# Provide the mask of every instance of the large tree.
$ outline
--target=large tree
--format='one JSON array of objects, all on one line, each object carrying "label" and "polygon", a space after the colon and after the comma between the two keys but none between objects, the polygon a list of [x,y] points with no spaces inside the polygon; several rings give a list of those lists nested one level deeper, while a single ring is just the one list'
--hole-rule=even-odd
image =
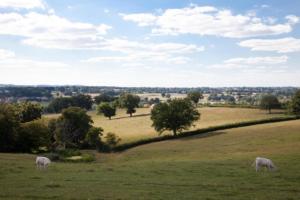
[{"label": "large tree", "polygon": [[187,95],[187,97],[197,105],[197,103],[200,101],[198,100],[203,98],[203,97],[202,93],[198,91],[191,91],[193,92],[189,92]]},{"label": "large tree", "polygon": [[167,130],[172,131],[175,136],[179,130],[180,133],[183,130],[187,129],[192,125],[194,121],[198,120],[200,118],[200,114],[197,110],[193,105],[190,100],[186,99],[176,99],[172,100],[168,103],[160,103],[158,104],[152,109],[151,114],[151,119],[153,122],[152,126],[160,133]]},{"label": "large tree", "polygon": [[64,145],[76,147],[79,147],[85,139],[87,133],[92,126],[93,121],[89,115],[87,115],[86,110],[83,109],[78,107],[70,107],[62,111],[62,115],[58,118],[56,126],[56,139]]},{"label": "large tree", "polygon": [[97,114],[103,114],[104,116],[109,118],[110,121],[111,117],[116,115],[116,107],[106,102],[104,102],[100,104],[97,107]]},{"label": "large tree", "polygon": [[42,115],[42,108],[40,104],[36,104],[26,101],[28,102],[24,102],[17,105],[20,115],[20,119],[22,123],[32,121],[38,119],[40,119]]},{"label": "large tree", "polygon": [[97,96],[94,97],[94,100],[97,105],[103,102],[110,102],[114,101],[114,97],[111,96],[107,94],[103,93],[104,94],[101,94]]},{"label": "large tree", "polygon": [[297,90],[293,97],[292,98],[290,105],[290,109],[293,114],[300,115],[300,90]]},{"label": "large tree", "polygon": [[93,101],[90,95],[78,94],[80,95],[77,95],[73,97],[72,96],[73,102],[73,106],[83,108],[87,110],[90,110],[92,106],[93,102]]},{"label": "large tree", "polygon": [[10,104],[4,103],[0,103],[0,150],[1,152],[6,151],[12,151],[14,150],[18,132],[18,130],[20,126],[20,119],[16,107]]},{"label": "large tree", "polygon": [[139,104],[140,100],[140,98],[139,96],[128,93],[124,93],[120,95],[119,102],[121,107],[123,107],[127,109],[127,114],[130,114],[130,117],[132,117],[132,114],[136,112],[135,108],[137,108]]},{"label": "large tree", "polygon": [[260,108],[263,109],[268,110],[268,111],[270,114],[272,109],[280,108],[281,105],[280,104],[276,96],[272,95],[268,95],[270,94],[266,95],[265,95],[261,98],[260,103]]}]

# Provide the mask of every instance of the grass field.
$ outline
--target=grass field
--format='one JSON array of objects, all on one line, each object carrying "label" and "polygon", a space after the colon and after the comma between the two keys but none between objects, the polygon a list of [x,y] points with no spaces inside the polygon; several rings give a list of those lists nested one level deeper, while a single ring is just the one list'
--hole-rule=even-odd
[{"label": "grass field", "polygon": [[[96,115],[96,111],[89,112],[94,122],[94,126],[99,126],[103,128],[105,132],[113,132],[123,139],[122,140],[121,143],[128,142],[144,138],[156,137],[158,134],[151,125],[153,125],[149,114],[151,109],[147,108],[139,108],[134,116],[130,118],[123,109],[118,111],[117,115],[111,120],[109,120],[103,116]],[[191,130],[213,126],[244,121],[263,119],[268,118],[281,116],[284,115],[277,110],[277,114],[268,114],[264,111],[256,109],[236,108],[212,108],[207,107],[201,108],[199,110],[201,114],[201,119],[196,122],[194,127],[191,127]],[[168,131],[163,134],[170,134]]]},{"label": "grass field", "polygon": [[[46,171],[39,171],[35,169],[34,162],[35,156],[26,154],[0,154],[0,198],[5,199],[173,199],[234,199],[238,200],[247,199],[255,199],[259,200],[300,199],[300,120],[258,125],[215,132],[205,135],[155,143],[138,147],[119,154],[96,154],[97,161],[92,163],[55,163]],[[272,159],[279,169],[275,172],[262,171],[258,173],[250,166],[256,156],[264,156]]]}]

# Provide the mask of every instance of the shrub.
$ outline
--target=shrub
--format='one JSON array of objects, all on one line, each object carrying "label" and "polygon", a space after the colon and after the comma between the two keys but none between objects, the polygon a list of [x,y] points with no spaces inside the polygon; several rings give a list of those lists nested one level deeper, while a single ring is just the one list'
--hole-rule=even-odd
[{"label": "shrub", "polygon": [[22,124],[17,137],[17,141],[16,150],[18,151],[27,152],[38,151],[40,146],[41,147],[49,147],[51,143],[51,136],[50,132],[48,128],[45,124],[43,120],[34,120],[36,121],[27,122]]},{"label": "shrub", "polygon": [[116,146],[121,140],[121,138],[120,138],[115,134],[110,132],[106,134],[105,138],[105,142],[108,146],[112,148]]},{"label": "shrub", "polygon": [[18,130],[20,126],[20,121],[19,116],[14,105],[4,103],[0,103],[0,151],[3,152],[13,151],[14,150],[17,137]]}]

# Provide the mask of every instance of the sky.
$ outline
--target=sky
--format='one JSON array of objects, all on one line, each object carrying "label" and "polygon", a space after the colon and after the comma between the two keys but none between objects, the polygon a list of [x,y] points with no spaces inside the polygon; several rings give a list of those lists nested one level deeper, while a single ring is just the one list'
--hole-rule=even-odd
[{"label": "sky", "polygon": [[156,87],[184,87],[277,86],[300,86],[300,1],[290,0],[254,0],[242,1],[230,0],[226,1],[214,0],[106,0],[0,0],[0,84],[45,85],[72,85]]}]

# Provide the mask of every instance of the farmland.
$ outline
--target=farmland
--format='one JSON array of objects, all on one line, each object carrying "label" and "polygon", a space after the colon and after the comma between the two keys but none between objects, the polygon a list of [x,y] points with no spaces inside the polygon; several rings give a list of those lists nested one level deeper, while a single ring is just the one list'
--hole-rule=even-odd
[{"label": "farmland", "polygon": [[[34,162],[35,155],[23,154],[0,154],[0,198],[7,199],[263,199],[300,199],[300,175],[299,171],[300,165],[300,120],[266,124],[214,132],[206,135],[190,137],[176,140],[160,142],[142,146],[118,154],[103,154],[95,153],[98,161],[91,163],[55,163],[46,171],[39,171],[35,169]],[[278,167],[278,171],[274,172],[263,171],[256,173],[251,164],[256,156],[263,156],[271,158]]]},{"label": "farmland", "polygon": [[[158,136],[158,134],[151,125],[153,124],[150,118],[150,108],[139,108],[134,116],[130,118],[123,109],[119,110],[116,116],[111,120],[109,120],[103,116],[97,115],[95,111],[89,112],[92,117],[95,126],[99,126],[103,128],[105,132],[113,132],[123,139],[121,142],[125,142],[137,140],[143,138],[147,138],[154,137]],[[199,108],[199,112],[201,113],[201,117],[190,130],[191,130],[225,124],[230,123],[234,123],[244,121],[263,119],[273,117],[283,116],[282,111],[275,111],[275,114],[268,114],[264,111],[256,109],[232,108],[212,108],[207,107],[203,108]],[[169,134],[167,131],[163,134]]]},{"label": "farmland", "polygon": [[[118,135],[122,139],[121,143],[134,141],[143,138],[149,138],[158,136],[158,134],[151,125],[153,124],[150,118],[150,108],[138,108],[136,113],[131,117],[127,114],[125,109],[118,109],[116,115],[111,120],[101,115],[97,115],[95,111],[89,111],[88,113],[92,118],[94,122],[94,126],[101,127],[104,129],[105,133],[112,132]],[[245,121],[264,119],[268,118],[284,116],[284,111],[280,110],[275,110],[273,113],[275,114],[268,114],[265,110],[242,108],[210,107],[198,108],[201,115],[200,119],[189,129],[192,130],[231,123],[235,123]],[[55,118],[59,116],[59,114],[51,114],[43,116],[46,118]],[[170,134],[170,132],[165,132],[162,134]]]}]

